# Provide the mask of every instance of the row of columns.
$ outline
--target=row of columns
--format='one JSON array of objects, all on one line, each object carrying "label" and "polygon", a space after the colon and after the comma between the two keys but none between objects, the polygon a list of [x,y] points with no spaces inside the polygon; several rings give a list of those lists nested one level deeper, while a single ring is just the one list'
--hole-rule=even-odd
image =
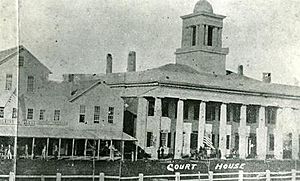
[{"label": "row of columns", "polygon": [[[124,141],[121,141],[121,160],[124,160]],[[32,142],[31,157],[33,160],[34,154],[35,138],[33,137]],[[84,148],[84,157],[88,156],[87,155],[87,151],[88,139],[85,139]],[[72,139],[72,148],[71,155],[72,159],[74,157],[75,143],[75,139]],[[46,157],[50,156],[49,155],[49,138],[47,138],[46,143]],[[101,158],[100,157],[100,140],[101,142],[100,138],[98,141],[97,148],[97,159]],[[61,149],[61,138],[59,138],[58,141],[58,159],[61,155],[60,156]],[[110,144],[112,145],[113,144],[112,140],[110,140]]]},{"label": "row of columns", "polygon": [[[268,138],[268,129],[266,125],[265,111],[266,107],[262,105],[259,109],[258,129],[256,129],[257,155],[258,159],[266,159],[267,152]],[[184,118],[184,99],[179,99],[177,105],[176,134],[174,156],[175,160],[181,158],[182,153],[183,149],[183,140]],[[242,105],[240,109],[240,123],[238,131],[239,135],[239,156],[241,159],[245,159],[247,155],[247,149],[248,139],[250,132],[250,128],[246,122],[246,115],[247,105]],[[139,121],[137,125],[139,130],[136,135],[140,146],[145,149],[146,145],[147,115],[147,100],[144,98],[139,98],[138,114],[138,121]],[[274,130],[274,155],[276,159],[282,159],[283,145],[283,132],[280,126],[288,115],[283,115],[283,109],[278,109],[277,116],[277,120],[276,127]],[[219,131],[219,148],[221,151],[222,158],[226,158],[225,157],[227,151],[226,147],[227,125],[227,104],[222,102],[221,107]],[[199,108],[199,113],[198,140],[198,149],[204,145],[203,143],[205,128],[205,122],[206,102],[201,100]],[[154,115],[158,120],[156,123],[158,128],[155,132],[156,139],[155,150],[159,149],[160,134],[162,110],[161,112],[161,98],[156,97],[155,100],[155,111]],[[299,148],[299,134],[297,129],[293,129],[293,145],[292,154],[294,159],[298,158]],[[154,158],[157,158],[157,155],[154,155]]]},{"label": "row of columns", "polygon": [[[183,30],[186,32],[183,32],[183,46],[192,46],[193,32],[193,27],[196,27],[196,44],[194,45],[200,46],[205,45],[203,46],[207,46],[208,38],[208,26],[210,25],[202,24],[197,24],[197,25],[186,27],[187,28]],[[218,27],[212,26],[213,27],[212,38],[212,46],[217,47],[222,47],[222,27]]]}]

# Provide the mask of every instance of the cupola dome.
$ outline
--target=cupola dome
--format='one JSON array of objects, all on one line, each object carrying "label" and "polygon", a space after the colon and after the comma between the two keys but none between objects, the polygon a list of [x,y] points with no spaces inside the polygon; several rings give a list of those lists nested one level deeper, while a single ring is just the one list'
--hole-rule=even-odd
[{"label": "cupola dome", "polygon": [[211,4],[206,0],[199,0],[196,4],[194,8],[194,13],[206,12],[207,13],[213,13],[213,9]]}]

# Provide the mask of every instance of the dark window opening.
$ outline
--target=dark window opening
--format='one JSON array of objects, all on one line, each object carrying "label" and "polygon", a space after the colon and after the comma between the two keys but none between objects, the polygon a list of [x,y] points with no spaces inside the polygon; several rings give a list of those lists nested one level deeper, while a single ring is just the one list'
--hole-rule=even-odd
[{"label": "dark window opening", "polygon": [[147,145],[145,146],[149,147],[152,146],[153,133],[151,132],[147,132],[147,144],[146,142]]},{"label": "dark window opening", "polygon": [[169,105],[168,100],[164,99],[162,101],[162,116],[164,117],[168,117],[169,115]]},{"label": "dark window opening", "polygon": [[276,124],[277,114],[277,108],[275,107],[266,107],[265,113],[266,121],[268,124]]},{"label": "dark window opening", "polygon": [[226,135],[226,149],[230,149],[230,135]]},{"label": "dark window opening", "polygon": [[200,105],[198,104],[194,104],[194,120],[198,120],[199,118],[199,111]]},{"label": "dark window opening", "polygon": [[151,99],[148,99],[148,116],[154,116],[154,114],[155,100],[153,98],[149,98]]},{"label": "dark window opening", "polygon": [[269,151],[274,151],[274,136],[275,135],[271,134],[269,136]]},{"label": "dark window opening", "polygon": [[80,105],[80,109],[79,120],[80,123],[85,123],[85,113],[86,109],[85,111],[86,107],[84,105]]},{"label": "dark window opening", "polygon": [[213,26],[208,26],[208,30],[207,43],[208,46],[212,46],[213,34]]},{"label": "dark window opening", "polygon": [[[217,111],[217,110],[219,106],[220,105],[212,102],[208,102],[206,105],[206,122],[216,121],[217,117],[216,113],[218,112],[218,119],[220,116],[220,111]],[[219,119],[218,120],[219,122]]]},{"label": "dark window opening", "polygon": [[184,102],[184,119],[188,119],[189,113],[189,106],[187,102]]},{"label": "dark window opening", "polygon": [[196,44],[196,26],[192,26],[192,46],[195,46]]},{"label": "dark window opening", "polygon": [[170,131],[168,134],[168,136],[167,147],[170,148],[171,146],[171,137],[172,135]]},{"label": "dark window opening", "polygon": [[253,105],[250,105],[246,107],[246,122],[249,123],[256,123],[257,121],[258,111],[258,107]]},{"label": "dark window opening", "polygon": [[227,122],[235,122],[239,123],[240,121],[240,111],[241,105],[237,104],[228,104],[227,111]]}]

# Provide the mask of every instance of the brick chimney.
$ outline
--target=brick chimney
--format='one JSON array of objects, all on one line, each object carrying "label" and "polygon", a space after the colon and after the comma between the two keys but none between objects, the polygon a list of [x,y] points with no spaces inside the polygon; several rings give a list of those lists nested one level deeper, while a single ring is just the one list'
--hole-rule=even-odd
[{"label": "brick chimney", "polygon": [[263,73],[262,81],[266,83],[271,83],[271,73]]},{"label": "brick chimney", "polygon": [[112,55],[111,54],[107,54],[106,59],[106,74],[112,73]]},{"label": "brick chimney", "polygon": [[238,68],[238,75],[244,75],[243,70],[243,65],[239,65]]},{"label": "brick chimney", "polygon": [[127,68],[127,72],[135,72],[136,70],[136,52],[134,51],[130,51],[128,55]]}]

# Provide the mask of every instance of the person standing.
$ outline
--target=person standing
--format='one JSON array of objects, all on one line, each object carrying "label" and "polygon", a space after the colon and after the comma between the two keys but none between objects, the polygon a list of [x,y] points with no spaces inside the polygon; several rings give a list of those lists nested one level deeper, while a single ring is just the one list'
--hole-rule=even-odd
[{"label": "person standing", "polygon": [[8,159],[12,159],[11,145],[8,145],[7,153],[7,157]]},{"label": "person standing", "polygon": [[3,159],[4,157],[4,148],[3,144],[1,144],[0,149],[0,159]]},{"label": "person standing", "polygon": [[42,159],[46,159],[46,147],[45,144],[42,150]]},{"label": "person standing", "polygon": [[112,143],[109,147],[110,153],[110,160],[114,161],[114,153],[115,149],[113,144]]},{"label": "person standing", "polygon": [[26,143],[24,153],[25,154],[25,158],[28,159],[29,156],[28,151],[28,145]]}]

